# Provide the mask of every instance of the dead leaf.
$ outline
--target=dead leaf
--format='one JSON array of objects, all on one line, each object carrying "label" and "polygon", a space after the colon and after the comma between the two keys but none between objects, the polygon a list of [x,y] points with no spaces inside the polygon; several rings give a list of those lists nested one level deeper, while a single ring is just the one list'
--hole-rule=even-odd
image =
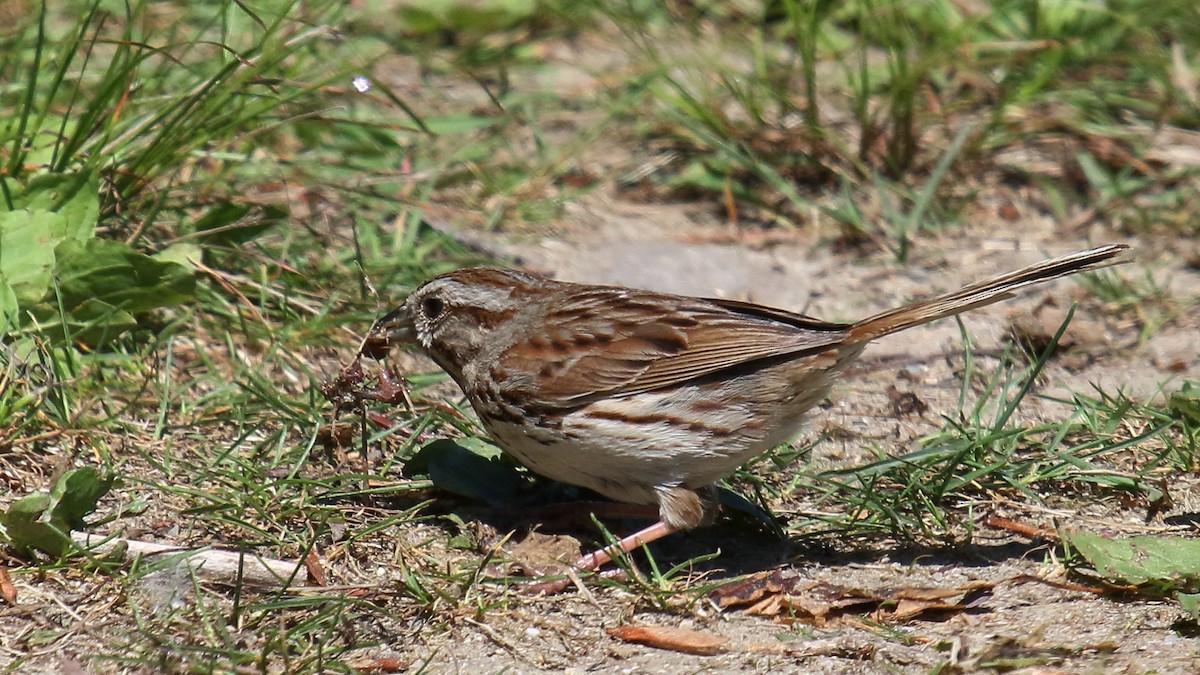
[{"label": "dead leaf", "polygon": [[767,595],[776,595],[792,591],[800,578],[795,576],[785,579],[782,570],[777,569],[766,572],[755,574],[741,581],[719,587],[709,594],[709,598],[722,608],[737,607],[756,604]]},{"label": "dead leaf", "polygon": [[1058,541],[1059,537],[1056,531],[1025,524],[1013,520],[999,515],[991,514],[984,520],[984,524],[991,527],[1008,531],[1032,539],[1042,539],[1052,541]]},{"label": "dead leaf", "polygon": [[809,615],[816,626],[824,626],[830,614],[841,614],[852,608],[875,606],[877,599],[871,593],[852,588],[829,584],[817,584],[788,599],[788,603],[792,611],[798,610]]},{"label": "dead leaf", "polygon": [[[879,620],[903,621],[919,617],[923,615],[961,612],[974,607],[985,597],[990,596],[996,584],[990,582],[978,581],[954,588],[905,587],[894,589],[883,589],[875,591],[884,605],[878,613]],[[895,601],[895,606],[888,606]]]},{"label": "dead leaf", "polygon": [[0,565],[0,599],[2,599],[10,605],[17,605],[17,593],[15,587],[12,582],[6,566]]},{"label": "dead leaf", "polygon": [[965,602],[944,602],[935,600],[917,599],[901,599],[892,609],[881,609],[879,613],[881,620],[901,621],[919,617],[924,614],[933,614],[941,612],[959,612],[969,608],[969,604]]},{"label": "dead leaf", "polygon": [[712,656],[724,651],[724,646],[730,639],[710,633],[681,628],[670,627],[627,625],[607,630],[608,634],[621,640],[645,645],[656,648],[697,655]]},{"label": "dead leaf", "polygon": [[719,589],[709,596],[722,608],[741,607],[747,615],[772,617],[780,623],[806,622],[823,627],[830,619],[849,619],[852,612],[867,615],[877,621],[904,621],[924,616],[964,611],[975,607],[981,599],[991,594],[996,584],[985,582],[975,582],[952,588],[922,587],[886,587],[874,589],[856,588],[824,583],[811,583],[801,588],[797,577],[786,577],[780,570],[767,574],[757,575],[742,582]]},{"label": "dead leaf", "polygon": [[319,556],[316,550],[310,550],[304,560],[305,565],[308,576],[308,586],[327,586],[328,584],[324,569]]},{"label": "dead leaf", "polygon": [[777,616],[787,608],[785,604],[786,595],[780,594],[773,594],[752,605],[745,610],[746,614],[754,616]]}]

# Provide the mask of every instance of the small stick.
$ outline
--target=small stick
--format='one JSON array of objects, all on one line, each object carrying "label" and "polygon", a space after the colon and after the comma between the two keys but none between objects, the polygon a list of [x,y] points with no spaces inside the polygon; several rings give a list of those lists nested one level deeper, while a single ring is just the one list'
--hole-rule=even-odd
[{"label": "small stick", "polygon": [[175,555],[183,564],[187,564],[200,578],[214,582],[231,585],[237,583],[239,579],[247,585],[262,587],[305,586],[308,580],[308,573],[304,566],[290,561],[266,558],[249,553],[203,548],[197,549],[129,539],[113,538],[81,532],[73,532],[71,536],[74,542],[96,556],[105,556],[115,552],[122,545],[127,546],[127,554],[146,556]]}]

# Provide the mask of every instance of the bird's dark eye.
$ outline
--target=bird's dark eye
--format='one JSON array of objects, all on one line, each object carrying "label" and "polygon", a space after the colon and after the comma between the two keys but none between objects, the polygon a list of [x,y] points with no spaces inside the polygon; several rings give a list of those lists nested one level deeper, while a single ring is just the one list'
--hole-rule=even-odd
[{"label": "bird's dark eye", "polygon": [[428,319],[435,319],[442,314],[445,309],[445,302],[439,298],[433,296],[425,298],[422,302],[422,311]]}]

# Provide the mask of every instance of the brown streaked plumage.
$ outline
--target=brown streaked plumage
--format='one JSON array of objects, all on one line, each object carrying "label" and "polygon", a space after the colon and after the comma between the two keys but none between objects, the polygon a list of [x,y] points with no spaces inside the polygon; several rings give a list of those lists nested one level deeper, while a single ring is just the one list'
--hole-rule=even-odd
[{"label": "brown streaked plumage", "polygon": [[[706,517],[705,503],[697,493],[756,455],[791,438],[808,410],[825,396],[835,378],[873,339],[1005,299],[1024,286],[1116,263],[1126,245],[1108,245],[1046,261],[932,299],[920,300],[854,323],[834,323],[750,303],[672,295],[628,288],[559,282],[516,271],[487,268],[464,269],[439,276],[416,289],[403,305],[377,321],[363,347],[373,353],[398,342],[415,342],[457,381],[495,441],[529,469],[554,479],[586,487],[619,501],[658,505],[661,521],[615,546],[623,552],[675,530],[697,527]],[[604,549],[579,560],[580,567],[592,568],[606,562],[614,551]]]}]

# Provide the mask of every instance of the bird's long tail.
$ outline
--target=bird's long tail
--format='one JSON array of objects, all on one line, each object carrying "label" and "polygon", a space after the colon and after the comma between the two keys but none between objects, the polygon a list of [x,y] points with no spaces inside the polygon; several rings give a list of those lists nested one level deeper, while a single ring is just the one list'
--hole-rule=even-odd
[{"label": "bird's long tail", "polygon": [[1019,270],[974,283],[956,291],[934,298],[916,301],[905,306],[887,311],[853,324],[848,331],[847,343],[862,343],[921,324],[991,304],[1010,297],[1018,289],[1068,275],[1098,269],[1127,261],[1118,257],[1130,247],[1123,244],[1111,244],[1040,262]]}]

